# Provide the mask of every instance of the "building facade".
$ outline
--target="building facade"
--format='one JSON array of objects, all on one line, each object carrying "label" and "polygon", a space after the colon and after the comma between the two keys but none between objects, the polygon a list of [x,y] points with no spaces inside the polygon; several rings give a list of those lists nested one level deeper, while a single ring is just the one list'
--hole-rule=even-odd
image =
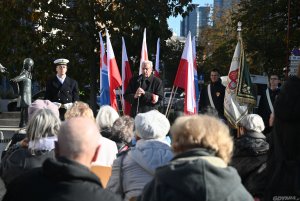
[{"label": "building facade", "polygon": [[233,5],[238,3],[241,1],[239,0],[214,0],[213,8],[213,12],[214,14],[215,20],[217,20],[221,18],[224,12],[225,11],[232,8]]},{"label": "building facade", "polygon": [[189,31],[191,31],[191,35],[196,37],[197,38],[200,36],[201,30],[202,29],[207,26],[208,26],[209,22],[210,7],[203,7],[198,5],[200,4],[193,4],[195,5],[195,9],[186,16],[183,19],[180,23],[180,36],[186,37]]}]

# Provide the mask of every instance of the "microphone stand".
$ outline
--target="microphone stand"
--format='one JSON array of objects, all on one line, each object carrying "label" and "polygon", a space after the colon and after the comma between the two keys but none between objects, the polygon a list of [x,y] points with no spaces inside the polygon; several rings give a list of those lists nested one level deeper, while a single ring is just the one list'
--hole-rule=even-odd
[{"label": "microphone stand", "polygon": [[[140,97],[139,95],[137,102],[136,115],[138,114],[139,107]],[[143,77],[139,78],[139,89],[141,87],[141,83],[142,79],[141,78]]]}]

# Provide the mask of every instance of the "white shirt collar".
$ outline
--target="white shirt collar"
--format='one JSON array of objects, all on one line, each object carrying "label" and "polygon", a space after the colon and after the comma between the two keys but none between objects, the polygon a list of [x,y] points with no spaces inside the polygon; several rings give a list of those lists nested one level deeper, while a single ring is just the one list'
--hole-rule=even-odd
[{"label": "white shirt collar", "polygon": [[57,74],[56,76],[61,83],[62,85],[66,77],[66,75],[64,75],[61,77],[60,78]]}]

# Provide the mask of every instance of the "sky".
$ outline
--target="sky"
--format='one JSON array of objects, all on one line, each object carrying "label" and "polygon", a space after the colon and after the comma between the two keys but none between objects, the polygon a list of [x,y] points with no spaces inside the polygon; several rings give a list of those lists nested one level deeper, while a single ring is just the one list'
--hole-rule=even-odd
[{"label": "sky", "polygon": [[[175,18],[173,17],[172,17],[168,19],[168,23],[170,27],[173,31],[174,32],[179,36],[180,34],[180,21],[183,19],[181,18],[183,17],[179,16]],[[213,5],[213,0],[193,0],[192,3],[199,4],[201,6],[206,6],[207,4],[212,5]]]}]

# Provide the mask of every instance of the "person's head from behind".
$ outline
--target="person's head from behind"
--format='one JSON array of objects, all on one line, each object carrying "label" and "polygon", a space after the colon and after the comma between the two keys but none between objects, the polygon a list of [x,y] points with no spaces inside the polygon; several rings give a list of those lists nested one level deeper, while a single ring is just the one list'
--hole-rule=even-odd
[{"label": "person's head from behind", "polygon": [[46,109],[51,110],[54,115],[58,118],[59,118],[59,110],[58,106],[51,102],[52,101],[46,100],[37,99],[32,103],[31,104],[28,109],[28,118],[29,122],[30,120],[34,115],[36,112],[42,109]]},{"label": "person's head from behind", "polygon": [[[96,122],[99,127],[101,133],[103,134],[103,131],[107,131],[110,132],[111,130],[111,128],[116,119],[120,118],[119,117],[119,115],[115,109],[110,106],[106,105],[101,107],[100,108],[96,118]],[[105,137],[109,137],[110,136],[105,136],[105,133],[104,135]]]},{"label": "person's head from behind", "polygon": [[265,128],[265,126],[262,117],[256,114],[247,114],[239,123],[239,130],[241,134],[244,134],[248,132],[256,132],[261,133]]},{"label": "person's head from behind", "polygon": [[219,81],[220,75],[219,70],[217,69],[212,69],[210,73],[210,79],[212,83],[215,83]]},{"label": "person's head from behind", "polygon": [[90,167],[92,162],[96,160],[99,147],[98,141],[99,139],[99,131],[97,126],[93,120],[89,118],[78,117],[74,117],[62,123],[61,127],[59,132],[57,145],[56,150],[56,155],[60,157],[64,157],[76,161],[81,164],[87,166],[85,167]]},{"label": "person's head from behind", "polygon": [[145,61],[143,61],[142,66],[142,72],[143,76],[147,78],[151,76],[153,69],[153,63],[151,61],[147,60]]},{"label": "person's head from behind", "polygon": [[89,118],[93,120],[95,120],[93,112],[87,103],[85,103],[81,101],[75,101],[71,108],[70,109],[66,111],[65,115],[65,119],[68,119],[76,117],[84,117]]},{"label": "person's head from behind", "polygon": [[156,110],[151,110],[151,111],[144,113],[139,113],[135,118],[134,124],[135,126],[135,133],[137,137],[145,140],[154,139],[164,139],[168,133],[170,129],[170,125],[169,121],[166,117],[166,116]]},{"label": "person's head from behind", "polygon": [[55,115],[54,115],[52,111],[48,109],[41,109],[37,111],[36,111],[28,123],[27,128],[27,138],[29,141],[29,148],[33,155],[35,150],[39,150],[42,148],[37,145],[45,142],[44,148],[42,149],[51,151],[50,150],[54,149],[54,141],[56,141],[58,132],[61,124],[60,119]]},{"label": "person's head from behind", "polygon": [[133,131],[134,123],[134,119],[131,117],[126,115],[120,117],[113,123],[112,130],[112,137],[111,135],[110,139],[118,143],[122,143],[129,144],[132,140],[134,136]]},{"label": "person's head from behind", "polygon": [[271,74],[269,77],[269,87],[273,90],[277,88],[280,80],[279,81],[279,76],[275,74]]},{"label": "person's head from behind", "polygon": [[216,156],[224,160],[224,162],[228,164],[231,158],[233,147],[233,142],[230,136],[228,127],[217,118],[206,115],[194,115],[192,116],[186,116],[178,118],[175,122],[171,129],[172,141],[172,149],[175,154],[179,154],[192,149],[199,148],[204,148],[211,151],[215,152]]}]

